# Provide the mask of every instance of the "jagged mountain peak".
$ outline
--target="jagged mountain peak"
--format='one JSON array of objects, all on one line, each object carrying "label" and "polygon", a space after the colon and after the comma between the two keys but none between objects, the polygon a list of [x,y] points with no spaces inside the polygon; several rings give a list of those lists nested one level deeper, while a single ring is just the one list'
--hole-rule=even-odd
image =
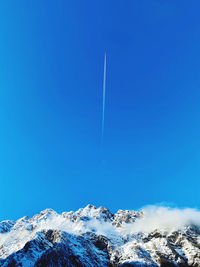
[{"label": "jagged mountain peak", "polygon": [[110,219],[114,216],[113,215],[108,209],[101,206],[97,208],[97,207],[90,204],[83,208],[79,209],[75,214],[79,216],[84,216],[89,218],[104,219]]},{"label": "jagged mountain peak", "polygon": [[48,208],[49,209],[46,209],[42,211],[38,214],[37,214],[34,216],[33,216],[32,220],[45,220],[54,216],[57,216],[58,215],[57,212],[52,209]]},{"label": "jagged mountain peak", "polygon": [[[138,211],[128,210],[119,210],[115,213],[111,213],[107,208],[88,205],[76,211],[64,212],[60,214],[51,209],[46,209],[30,218],[26,216],[16,221],[6,221],[0,222],[0,266],[106,266],[200,266],[200,224],[198,220],[198,211],[179,211],[167,209],[155,210],[153,214],[151,210]],[[169,214],[174,215],[169,219]],[[189,214],[190,218],[185,219]]]}]

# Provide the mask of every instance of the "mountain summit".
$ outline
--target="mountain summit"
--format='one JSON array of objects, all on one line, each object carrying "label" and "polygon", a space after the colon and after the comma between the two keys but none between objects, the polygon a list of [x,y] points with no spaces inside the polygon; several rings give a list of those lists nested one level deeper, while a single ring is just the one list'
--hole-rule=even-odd
[{"label": "mountain summit", "polygon": [[110,212],[107,208],[89,205],[74,212],[64,212],[60,215],[51,209],[47,209],[30,218],[26,216],[16,221],[10,221],[8,220],[0,222],[0,266],[21,266],[25,267],[32,266],[38,267],[47,266],[138,266],[200,266],[200,212],[190,209],[181,210],[158,207],[150,207],[140,211],[126,210],[120,210],[114,214]]}]

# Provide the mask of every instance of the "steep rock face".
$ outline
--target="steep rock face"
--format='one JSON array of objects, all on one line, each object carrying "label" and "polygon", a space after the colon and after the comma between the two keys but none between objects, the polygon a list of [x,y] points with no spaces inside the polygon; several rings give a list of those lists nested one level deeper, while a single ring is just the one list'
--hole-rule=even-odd
[{"label": "steep rock face", "polygon": [[4,221],[0,222],[0,233],[5,233],[9,232],[14,225],[15,225],[15,221],[5,220],[7,221]]},{"label": "steep rock face", "polygon": [[36,215],[31,218],[24,217],[16,221],[4,221],[0,223],[0,266],[21,266],[25,267],[32,266],[101,266],[184,266],[200,266],[200,229],[198,225],[187,225],[177,230],[156,229],[147,232],[133,231],[134,224],[139,222],[145,215],[143,211],[137,211],[119,210],[117,213],[113,214],[106,208],[89,205],[88,206],[75,212],[64,212],[60,215],[51,209],[47,209]]}]

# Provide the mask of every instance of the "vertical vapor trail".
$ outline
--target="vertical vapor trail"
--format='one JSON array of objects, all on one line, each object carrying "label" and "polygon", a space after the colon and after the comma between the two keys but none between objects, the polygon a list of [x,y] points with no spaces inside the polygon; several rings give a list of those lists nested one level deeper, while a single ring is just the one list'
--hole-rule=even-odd
[{"label": "vertical vapor trail", "polygon": [[106,54],[105,52],[104,61],[104,68],[103,83],[103,97],[102,112],[102,141],[103,143],[104,130],[104,126],[105,110],[105,102],[106,86]]}]

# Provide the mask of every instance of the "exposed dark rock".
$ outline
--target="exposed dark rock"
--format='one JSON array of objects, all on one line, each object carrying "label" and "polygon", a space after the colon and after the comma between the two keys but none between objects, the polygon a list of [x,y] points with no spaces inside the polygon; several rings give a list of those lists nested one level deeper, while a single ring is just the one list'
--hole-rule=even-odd
[{"label": "exposed dark rock", "polygon": [[133,233],[130,230],[135,221],[143,216],[143,212],[120,210],[114,215],[107,209],[102,207],[98,208],[89,204],[85,209],[80,209],[76,212],[66,212],[61,215],[50,209],[45,210],[31,218],[23,217],[16,222],[6,221],[0,223],[2,238],[0,241],[0,266],[7,267],[32,266],[39,267],[48,266],[57,267],[70,266],[74,267],[78,266],[89,267],[97,266],[107,267],[145,266],[152,267],[160,266],[165,267],[172,267],[176,266],[183,267],[200,267],[200,232],[199,227],[195,225],[191,225],[179,230],[168,233],[159,229],[146,233],[141,232]]}]

